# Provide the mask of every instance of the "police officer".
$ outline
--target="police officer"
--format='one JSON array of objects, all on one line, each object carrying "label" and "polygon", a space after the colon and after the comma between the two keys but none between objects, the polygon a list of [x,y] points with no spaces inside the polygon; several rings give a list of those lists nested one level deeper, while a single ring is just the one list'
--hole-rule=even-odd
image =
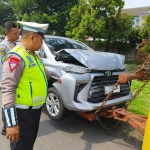
[{"label": "police officer", "polygon": [[2,48],[6,51],[1,52],[3,51],[0,51],[2,56],[3,55],[4,55],[8,53],[12,48],[16,46],[16,41],[18,40],[19,36],[19,30],[17,26],[14,22],[10,21],[6,22],[4,26],[5,34],[6,35],[4,40],[0,43],[0,48]]},{"label": "police officer", "polygon": [[44,67],[39,58],[36,54],[35,51],[39,50],[42,45],[45,32],[49,24],[42,24],[27,22],[17,21],[21,24],[23,24],[23,28],[21,42],[14,48],[10,51],[6,57],[2,60],[3,62],[2,90],[2,106],[4,109],[4,114],[5,112],[7,126],[6,131],[6,137],[10,140],[10,144],[11,150],[32,150],[37,134],[39,126],[41,111],[42,106],[46,99],[47,93],[47,79],[51,78],[51,73]]},{"label": "police officer", "polygon": [[[16,41],[18,40],[19,36],[19,30],[17,26],[14,22],[10,21],[9,21],[7,22],[6,22],[4,26],[5,34],[6,35],[4,40],[0,43],[0,55],[1,57],[7,54],[10,50],[16,46]],[[4,123],[1,133],[3,135],[7,134],[6,133],[6,123],[5,123],[6,121],[3,110],[2,108],[2,117],[3,125]],[[0,74],[0,84],[1,82],[1,72]],[[2,67],[0,64],[0,68],[2,71]]]}]

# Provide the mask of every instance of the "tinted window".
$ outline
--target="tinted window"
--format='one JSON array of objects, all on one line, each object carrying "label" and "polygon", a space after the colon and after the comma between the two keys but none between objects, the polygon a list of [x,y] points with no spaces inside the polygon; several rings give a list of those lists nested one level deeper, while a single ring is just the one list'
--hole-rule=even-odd
[{"label": "tinted window", "polygon": [[53,38],[47,38],[46,36],[44,40],[47,45],[50,49],[51,50],[58,51],[64,49],[76,49],[89,50],[93,50],[84,44],[80,42],[72,40],[61,39]]}]

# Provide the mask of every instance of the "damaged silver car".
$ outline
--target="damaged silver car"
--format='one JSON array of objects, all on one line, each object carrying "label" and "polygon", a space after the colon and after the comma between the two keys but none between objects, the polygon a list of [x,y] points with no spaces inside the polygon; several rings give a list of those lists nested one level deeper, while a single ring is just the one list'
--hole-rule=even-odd
[{"label": "damaged silver car", "polygon": [[[39,52],[43,62],[46,68],[50,70],[54,76],[61,79],[62,83],[54,82],[50,79],[48,83],[48,96],[44,107],[45,107],[47,113],[50,118],[55,121],[59,121],[65,118],[69,109],[76,112],[91,112],[95,110],[101,105],[103,100],[112,88],[112,87],[117,81],[119,74],[123,72],[128,72],[124,64],[126,58],[122,55],[112,53],[100,52],[95,51],[86,45],[84,43],[67,38],[55,36],[50,36],[46,35],[44,40],[45,42]],[[130,82],[119,85],[107,102],[102,108],[109,108],[113,106],[119,107],[124,105],[132,96],[130,89]]]}]

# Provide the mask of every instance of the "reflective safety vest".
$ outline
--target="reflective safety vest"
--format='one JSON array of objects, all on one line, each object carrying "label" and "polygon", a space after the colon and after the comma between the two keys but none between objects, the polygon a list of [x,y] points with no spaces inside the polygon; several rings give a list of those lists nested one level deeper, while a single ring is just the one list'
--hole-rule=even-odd
[{"label": "reflective safety vest", "polygon": [[[45,101],[47,96],[47,80],[43,64],[41,62],[38,56],[34,56],[28,53],[25,49],[18,45],[9,52],[8,54],[15,54],[17,55],[23,60],[24,64],[24,70],[19,82],[19,83],[16,89],[16,104],[18,104],[30,106],[36,106],[41,105],[46,102]],[[4,60],[5,59],[1,60],[4,61]]]}]

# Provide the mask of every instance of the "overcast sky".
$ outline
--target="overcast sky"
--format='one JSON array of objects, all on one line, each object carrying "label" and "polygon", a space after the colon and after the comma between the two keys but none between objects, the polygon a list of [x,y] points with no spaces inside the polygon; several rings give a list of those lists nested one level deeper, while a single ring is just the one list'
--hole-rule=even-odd
[{"label": "overcast sky", "polygon": [[150,0],[124,0],[125,2],[124,8],[130,8],[141,7],[150,6]]}]

